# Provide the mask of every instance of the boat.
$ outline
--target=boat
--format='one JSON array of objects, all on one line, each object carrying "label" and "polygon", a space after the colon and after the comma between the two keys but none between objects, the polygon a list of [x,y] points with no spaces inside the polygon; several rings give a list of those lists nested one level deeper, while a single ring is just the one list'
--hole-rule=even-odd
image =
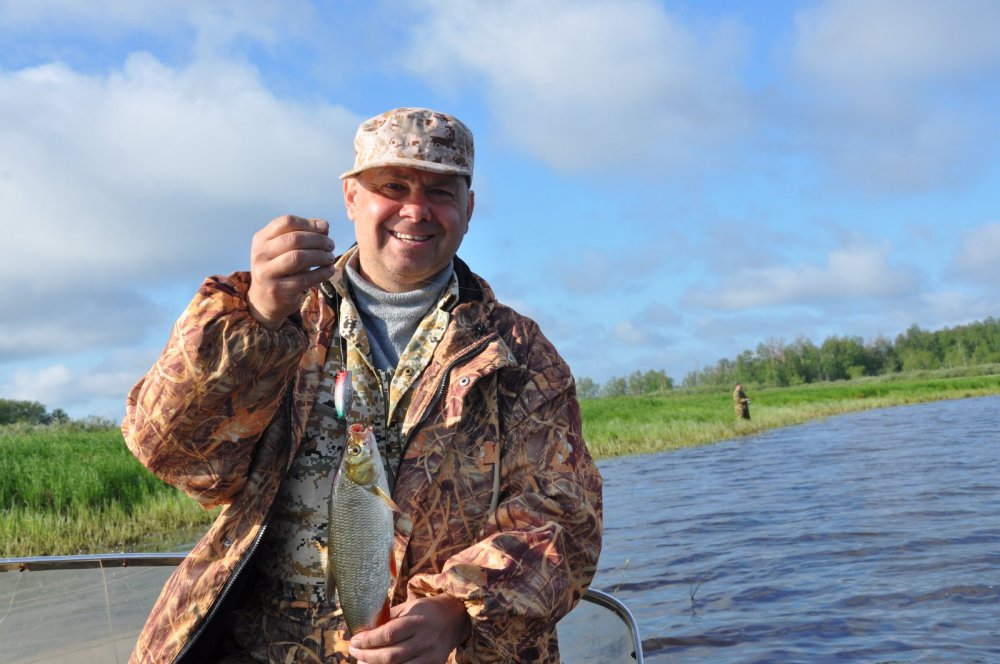
[{"label": "boat", "polygon": [[[103,664],[127,662],[142,626],[161,588],[173,570],[184,558],[185,552],[170,553],[139,553],[33,557],[0,559],[0,660],[13,664]],[[557,628],[562,662],[569,664],[612,663],[643,664],[643,654],[637,623],[626,605],[609,593],[589,588],[579,605],[558,623]]]}]

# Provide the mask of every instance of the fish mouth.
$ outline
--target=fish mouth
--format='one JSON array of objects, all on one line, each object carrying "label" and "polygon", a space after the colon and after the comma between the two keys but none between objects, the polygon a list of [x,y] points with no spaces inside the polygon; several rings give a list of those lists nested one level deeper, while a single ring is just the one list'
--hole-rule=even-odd
[{"label": "fish mouth", "polygon": [[424,242],[431,239],[433,235],[421,235],[409,234],[396,231],[388,231],[391,236],[404,242]]}]

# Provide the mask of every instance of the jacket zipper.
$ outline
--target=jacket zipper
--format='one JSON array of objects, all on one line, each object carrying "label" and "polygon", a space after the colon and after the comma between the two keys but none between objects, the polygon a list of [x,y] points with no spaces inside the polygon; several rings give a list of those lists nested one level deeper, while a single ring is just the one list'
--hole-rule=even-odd
[{"label": "jacket zipper", "polygon": [[[276,507],[277,499],[272,503],[261,527],[250,546],[240,559],[222,590],[216,598],[212,606],[199,626],[190,636],[182,649],[174,659],[172,664],[179,664],[184,658],[214,619],[216,614],[235,584],[237,579],[252,558],[263,538]],[[291,435],[292,407],[292,387],[291,384],[285,394],[282,405],[286,411],[288,419],[289,435]]]},{"label": "jacket zipper", "polygon": [[184,647],[173,660],[174,664],[179,664],[184,658],[214,619],[216,614],[228,595],[238,577],[249,562],[256,550],[266,530],[270,517],[270,513],[255,539],[234,571],[224,588],[214,602],[212,607],[199,627],[189,638]]}]

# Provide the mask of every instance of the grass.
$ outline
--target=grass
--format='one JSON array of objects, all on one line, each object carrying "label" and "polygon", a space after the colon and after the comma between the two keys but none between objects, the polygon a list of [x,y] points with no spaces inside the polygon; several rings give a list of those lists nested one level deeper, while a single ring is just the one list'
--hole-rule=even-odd
[{"label": "grass", "polygon": [[1000,367],[991,365],[962,372],[948,371],[928,371],[882,377],[778,388],[745,387],[751,401],[751,421],[739,420],[735,417],[730,389],[726,387],[674,390],[655,395],[588,400],[581,402],[585,438],[595,458],[652,453],[714,442],[855,411],[936,400],[1000,394]]},{"label": "grass", "polygon": [[[52,555],[122,550],[165,550],[182,542],[190,542],[211,523],[218,510],[206,511],[147,471],[128,453],[119,430],[77,431],[71,428],[0,426],[0,557]],[[728,387],[675,390],[656,395],[588,400],[582,402],[585,438],[595,458],[652,453],[719,441],[854,411],[935,400],[1000,394],[1000,365],[961,371],[937,371],[781,388],[745,387],[752,401],[750,422],[736,419]]]},{"label": "grass", "polygon": [[122,550],[135,551],[158,543],[165,547],[178,541],[179,533],[202,529],[215,517],[146,471],[126,449],[118,430],[80,431],[57,427],[0,427],[0,557],[73,554],[99,551]]}]

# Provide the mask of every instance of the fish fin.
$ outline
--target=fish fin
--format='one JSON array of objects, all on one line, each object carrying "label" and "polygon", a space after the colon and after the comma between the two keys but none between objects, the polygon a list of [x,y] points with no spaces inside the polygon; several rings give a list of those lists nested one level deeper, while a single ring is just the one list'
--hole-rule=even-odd
[{"label": "fish fin", "polygon": [[400,513],[403,511],[399,507],[386,492],[377,485],[373,485],[370,491],[384,501],[394,512]]},{"label": "fish fin", "polygon": [[388,565],[391,577],[395,581],[398,577],[398,571],[393,550],[390,548],[388,559]]},{"label": "fish fin", "polygon": [[329,558],[329,547],[324,545],[318,541],[314,541],[313,543],[319,554],[322,568],[326,581],[326,586],[325,593],[328,600],[333,603],[335,599],[335,594],[333,586],[335,583],[331,573]]},{"label": "fish fin", "polygon": [[375,625],[380,626],[385,624],[389,621],[390,617],[390,610],[389,601],[387,597],[376,619]]},{"label": "fish fin", "polygon": [[325,573],[328,568],[329,564],[328,547],[324,546],[321,542],[313,540],[313,544],[320,556],[322,567]]}]

